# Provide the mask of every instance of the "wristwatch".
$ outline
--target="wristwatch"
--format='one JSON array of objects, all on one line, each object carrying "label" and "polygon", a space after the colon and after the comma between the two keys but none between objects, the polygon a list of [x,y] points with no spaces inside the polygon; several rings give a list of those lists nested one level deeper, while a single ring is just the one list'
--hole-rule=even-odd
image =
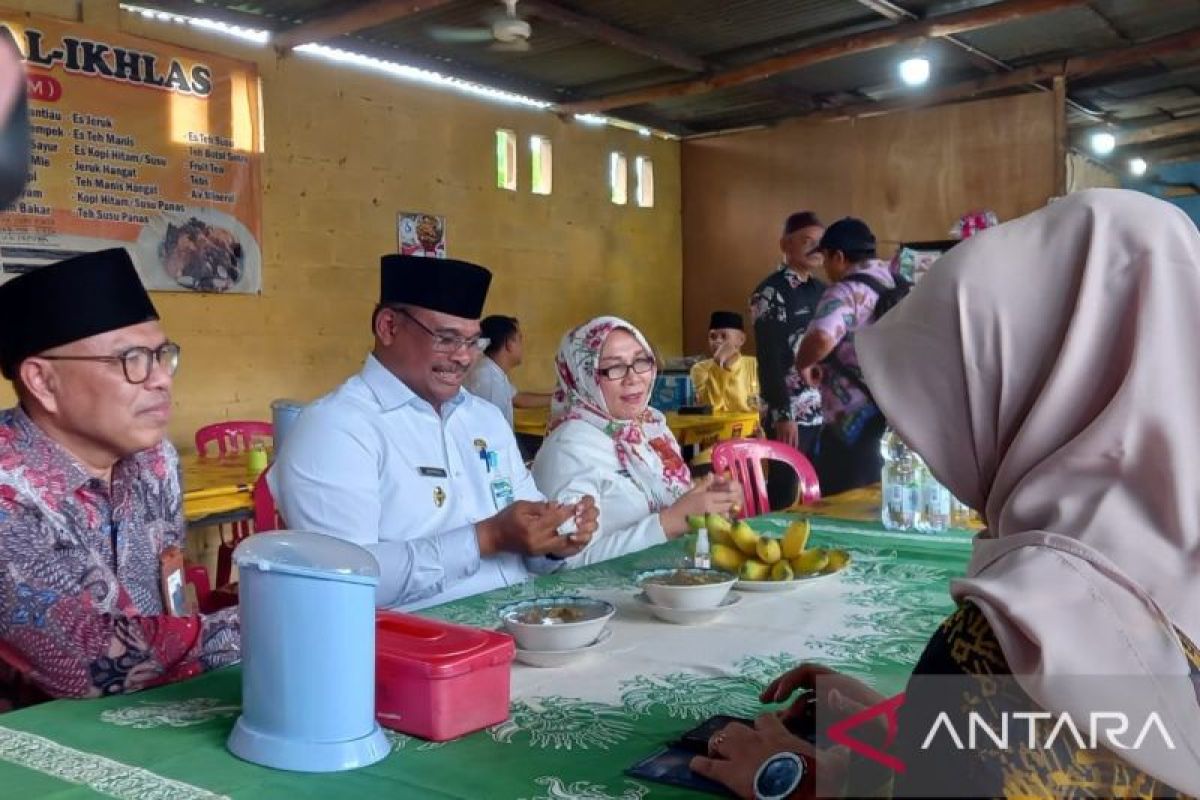
[{"label": "wristwatch", "polygon": [[806,775],[806,761],[796,753],[782,752],[768,758],[759,768],[755,775],[753,783],[755,800],[784,800],[797,790]]}]

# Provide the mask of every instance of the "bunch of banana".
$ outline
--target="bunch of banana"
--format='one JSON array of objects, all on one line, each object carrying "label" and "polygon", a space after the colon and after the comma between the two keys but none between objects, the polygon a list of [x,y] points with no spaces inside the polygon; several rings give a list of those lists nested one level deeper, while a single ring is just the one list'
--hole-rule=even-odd
[{"label": "bunch of banana", "polygon": [[744,520],[734,524],[716,514],[688,517],[689,524],[694,529],[704,526],[709,532],[711,560],[714,567],[738,575],[742,580],[757,581],[785,581],[805,576],[833,573],[842,569],[850,562],[850,553],[839,549],[806,549],[811,529],[807,518],[790,524],[781,540],[757,534]]}]

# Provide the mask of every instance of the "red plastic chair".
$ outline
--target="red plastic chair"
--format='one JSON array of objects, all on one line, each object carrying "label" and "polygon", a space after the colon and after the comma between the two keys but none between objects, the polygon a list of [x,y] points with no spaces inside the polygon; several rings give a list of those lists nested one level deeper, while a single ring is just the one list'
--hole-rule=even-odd
[{"label": "red plastic chair", "polygon": [[244,522],[237,523],[237,530],[244,533],[228,543],[223,536],[218,550],[217,585],[212,587],[207,569],[200,565],[188,565],[185,570],[185,579],[195,590],[199,610],[203,613],[212,613],[222,608],[238,604],[238,583],[232,580],[232,554],[238,543],[251,534],[283,529],[284,523],[276,508],[266,477],[269,468],[259,476],[251,491],[254,507],[254,518],[253,527]]},{"label": "red plastic chair", "polygon": [[252,497],[254,505],[254,527],[256,533],[282,529],[286,526],[276,507],[267,479],[268,468],[257,479],[252,490]]},{"label": "red plastic chair", "polygon": [[257,441],[273,440],[273,427],[270,422],[252,421],[230,421],[207,425],[201,428],[195,433],[195,447],[201,457],[208,457],[207,449],[208,445],[215,442],[217,446],[217,457],[235,455],[249,451]]},{"label": "red plastic chair", "polygon": [[742,484],[745,500],[743,508],[738,516],[742,518],[769,512],[770,508],[762,462],[766,459],[786,463],[796,471],[799,481],[801,505],[813,505],[820,501],[821,496],[817,474],[809,460],[799,451],[781,442],[757,439],[735,439],[720,442],[713,447],[711,458],[714,473],[721,476],[729,472]]},{"label": "red plastic chair", "polygon": [[211,594],[211,584],[207,569],[202,565],[185,565],[184,572],[185,582],[193,587],[200,612],[207,612]]},{"label": "red plastic chair", "polygon": [[[209,445],[216,443],[216,457],[236,456],[247,452],[258,442],[273,439],[273,426],[270,422],[250,421],[230,421],[207,425],[196,431],[195,438],[196,448],[201,457],[210,457]],[[232,581],[232,554],[238,543],[255,531],[248,520],[238,520],[230,523],[219,525],[220,544],[218,548],[214,593],[218,593]],[[196,584],[198,597],[200,584]],[[217,598],[213,597],[211,602],[216,602]]]}]

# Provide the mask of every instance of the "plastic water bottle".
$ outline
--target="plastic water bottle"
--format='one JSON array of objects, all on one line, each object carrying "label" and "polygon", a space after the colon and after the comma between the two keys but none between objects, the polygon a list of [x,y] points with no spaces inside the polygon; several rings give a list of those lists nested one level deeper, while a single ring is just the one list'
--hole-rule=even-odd
[{"label": "plastic water bottle", "polygon": [[958,529],[968,529],[972,521],[973,512],[967,505],[956,497],[952,497],[951,504],[951,527]]},{"label": "plastic water bottle", "polygon": [[883,526],[890,530],[911,530],[916,524],[921,502],[920,466],[917,457],[889,427],[881,441],[881,454],[884,462],[881,477],[883,496],[881,514]]},{"label": "plastic water bottle", "polygon": [[922,480],[922,506],[917,522],[918,529],[924,532],[939,532],[947,530],[951,523],[952,499],[950,492],[940,484],[923,463],[920,469]]},{"label": "plastic water bottle", "polygon": [[711,569],[711,564],[710,545],[708,533],[706,527],[702,527],[698,530],[692,562],[692,567],[698,569]]}]

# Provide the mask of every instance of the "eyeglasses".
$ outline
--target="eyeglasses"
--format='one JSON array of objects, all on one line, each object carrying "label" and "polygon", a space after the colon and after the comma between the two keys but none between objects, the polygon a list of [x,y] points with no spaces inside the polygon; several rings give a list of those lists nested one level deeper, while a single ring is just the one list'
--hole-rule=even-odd
[{"label": "eyeglasses", "polygon": [[439,333],[431,329],[422,323],[414,316],[405,309],[393,308],[396,313],[404,315],[434,339],[433,350],[440,353],[447,354],[457,353],[461,349],[465,348],[473,352],[482,352],[490,345],[490,339],[480,336],[467,338],[456,335]]},{"label": "eyeglasses", "polygon": [[116,355],[110,356],[87,356],[43,355],[38,357],[48,360],[74,361],[117,362],[121,364],[125,378],[130,384],[144,384],[150,377],[154,364],[159,364],[171,377],[175,374],[179,365],[181,348],[177,343],[167,342],[154,349],[142,346],[130,348]]},{"label": "eyeglasses", "polygon": [[597,369],[597,375],[611,381],[623,380],[631,370],[636,374],[645,374],[649,372],[655,367],[656,363],[653,358],[643,356],[634,359],[632,363],[623,363]]}]

